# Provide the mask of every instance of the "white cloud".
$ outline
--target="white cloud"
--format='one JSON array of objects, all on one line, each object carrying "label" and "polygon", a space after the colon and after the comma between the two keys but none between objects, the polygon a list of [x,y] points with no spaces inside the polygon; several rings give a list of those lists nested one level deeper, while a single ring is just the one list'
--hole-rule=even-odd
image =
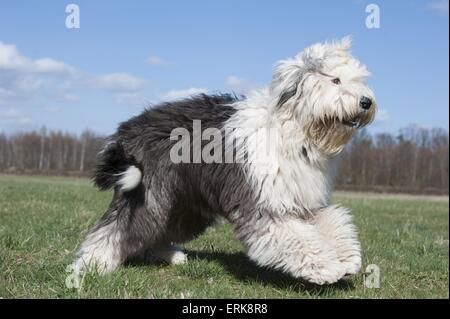
[{"label": "white cloud", "polygon": [[[145,81],[129,74],[125,73],[113,73],[96,76],[84,74],[68,64],[49,58],[32,59],[21,54],[14,45],[4,43],[0,41],[0,105],[5,105],[8,101],[30,99],[34,97],[43,97],[49,99],[68,101],[75,101],[79,99],[77,95],[72,92],[74,87],[74,81],[78,85],[86,85],[109,91],[115,93],[126,93],[137,92],[142,88]],[[126,96],[113,97],[121,101],[126,100]]]},{"label": "white cloud", "polygon": [[172,64],[170,62],[158,56],[149,56],[146,60],[147,63],[151,65],[158,65],[163,66]]},{"label": "white cloud", "polygon": [[28,68],[32,67],[33,64],[31,60],[19,54],[15,46],[6,44],[0,41],[0,69],[7,70],[15,70]]},{"label": "white cloud", "polygon": [[[0,42],[0,104],[6,104],[8,101],[30,99],[36,96],[43,95],[51,96],[55,94],[56,88],[60,85],[61,81],[65,81],[68,79],[73,79],[77,76],[77,72],[75,68],[64,63],[50,58],[43,58],[34,60],[19,53],[16,47],[13,45]],[[69,93],[69,88],[66,88],[64,94],[68,99],[73,98],[74,95]]]},{"label": "white cloud", "polygon": [[35,70],[40,73],[58,74],[65,75],[73,76],[76,72],[75,68],[72,67],[64,63],[48,58],[42,58],[44,59],[39,59],[35,61]]},{"label": "white cloud", "polygon": [[259,86],[254,83],[254,82],[247,79],[242,78],[232,75],[231,75],[226,78],[225,83],[225,87],[230,90],[234,91],[238,93],[246,93],[251,90]]},{"label": "white cloud", "polygon": [[49,58],[45,58],[34,60],[20,54],[14,45],[6,44],[0,41],[0,70],[4,70],[33,73],[42,73],[54,75],[67,75],[72,76],[76,74],[76,69],[62,62]]},{"label": "white cloud", "polygon": [[27,124],[32,123],[32,119],[28,117],[23,115],[17,111],[13,109],[9,109],[7,110],[0,110],[0,123],[5,124]]},{"label": "white cloud", "polygon": [[34,95],[41,87],[43,83],[42,79],[40,79],[32,75],[28,74],[18,74],[15,72],[2,72],[0,69],[0,100],[20,100],[27,99]]},{"label": "white cloud", "polygon": [[171,90],[166,93],[162,96],[165,99],[172,100],[179,99],[183,98],[202,93],[208,93],[208,90],[205,88],[201,88],[191,87],[191,88],[179,90]]},{"label": "white cloud", "polygon": [[449,13],[449,0],[440,0],[438,1],[433,1],[428,3],[427,5],[428,9],[429,9],[448,15]]},{"label": "white cloud", "polygon": [[109,74],[102,75],[94,78],[94,84],[99,88],[114,92],[134,92],[139,90],[142,88],[145,81],[126,73],[111,73]]},{"label": "white cloud", "polygon": [[148,101],[141,93],[137,92],[133,92],[129,93],[119,93],[114,95],[114,99],[116,103],[128,106],[144,106],[149,103],[148,102]]},{"label": "white cloud", "polygon": [[47,82],[46,85],[46,92],[45,96],[53,100],[58,100],[67,102],[71,102],[78,101],[79,97],[76,95],[72,93],[72,90],[74,85],[73,81],[64,81],[66,82],[58,83],[51,83],[50,82],[51,86],[50,88]]}]

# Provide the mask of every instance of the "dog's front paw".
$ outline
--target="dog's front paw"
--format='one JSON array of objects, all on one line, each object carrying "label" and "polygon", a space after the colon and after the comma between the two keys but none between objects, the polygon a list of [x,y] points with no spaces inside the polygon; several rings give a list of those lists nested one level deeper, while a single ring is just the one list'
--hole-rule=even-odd
[{"label": "dog's front paw", "polygon": [[346,269],[346,275],[353,275],[357,274],[360,270],[361,266],[361,251],[360,244],[356,238],[346,240],[345,238],[337,242],[336,247],[337,252],[339,260]]},{"label": "dog's front paw", "polygon": [[359,272],[361,265],[361,247],[358,238],[355,226],[353,225],[351,216],[347,209],[335,205],[324,208],[318,212],[314,219],[314,222],[317,226],[322,234],[327,240],[328,243],[335,249],[338,259],[346,270],[346,275],[353,275]]},{"label": "dog's front paw", "polygon": [[342,264],[346,270],[346,275],[353,275],[358,274],[361,268],[361,258],[360,254],[357,254],[347,258],[341,261]]},{"label": "dog's front paw", "polygon": [[310,282],[318,285],[331,284],[336,282],[343,278],[346,274],[347,270],[341,262],[337,261],[332,261],[327,263],[321,264],[311,264],[306,268],[302,269],[301,277]]}]

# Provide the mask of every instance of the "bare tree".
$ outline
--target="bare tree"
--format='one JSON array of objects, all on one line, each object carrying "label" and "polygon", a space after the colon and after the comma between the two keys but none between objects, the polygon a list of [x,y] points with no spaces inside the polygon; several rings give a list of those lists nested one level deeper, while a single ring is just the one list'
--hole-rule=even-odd
[{"label": "bare tree", "polygon": [[40,148],[39,168],[39,172],[43,170],[44,162],[44,152],[46,133],[46,128],[44,125],[41,129],[41,133]]},{"label": "bare tree", "polygon": [[81,137],[81,149],[80,166],[80,172],[84,172],[85,154],[86,153],[87,137],[85,133],[83,133]]}]

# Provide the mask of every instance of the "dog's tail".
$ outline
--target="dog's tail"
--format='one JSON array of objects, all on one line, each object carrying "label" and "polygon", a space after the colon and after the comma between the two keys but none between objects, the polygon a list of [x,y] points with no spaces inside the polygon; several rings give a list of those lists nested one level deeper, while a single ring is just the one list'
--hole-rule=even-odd
[{"label": "dog's tail", "polygon": [[119,186],[121,191],[126,192],[133,190],[141,183],[142,177],[142,170],[134,157],[127,157],[121,144],[117,141],[110,141],[105,146],[101,152],[97,156],[97,160],[94,177],[93,178],[95,185],[102,190],[106,190],[111,188],[114,186]]}]

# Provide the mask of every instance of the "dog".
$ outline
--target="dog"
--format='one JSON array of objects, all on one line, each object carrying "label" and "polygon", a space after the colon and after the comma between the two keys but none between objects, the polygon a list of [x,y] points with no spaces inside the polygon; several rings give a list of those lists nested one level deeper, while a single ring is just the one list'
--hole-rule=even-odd
[{"label": "dog", "polygon": [[[103,274],[111,272],[127,261],[142,255],[151,256],[171,264],[187,263],[187,257],[178,245],[194,239],[221,216],[230,222],[237,237],[246,248],[248,257],[261,266],[280,270],[294,277],[320,285],[333,283],[345,277],[359,272],[361,265],[361,248],[349,210],[329,203],[339,153],[355,132],[373,121],[376,110],[375,96],[365,81],[370,74],[366,67],[350,54],[351,39],[347,37],[337,41],[314,44],[292,58],[281,61],[275,66],[271,83],[265,87],[252,90],[246,96],[201,94],[180,100],[161,103],[147,109],[143,113],[120,124],[116,133],[109,137],[97,160],[94,182],[103,191],[114,187],[114,194],[108,209],[100,220],[88,233],[77,253],[74,268],[80,274],[94,270]],[[261,149],[269,130],[276,131],[275,137],[270,137],[269,154]],[[209,141],[204,139],[205,131],[209,132]],[[261,140],[260,131],[266,132]]]}]

